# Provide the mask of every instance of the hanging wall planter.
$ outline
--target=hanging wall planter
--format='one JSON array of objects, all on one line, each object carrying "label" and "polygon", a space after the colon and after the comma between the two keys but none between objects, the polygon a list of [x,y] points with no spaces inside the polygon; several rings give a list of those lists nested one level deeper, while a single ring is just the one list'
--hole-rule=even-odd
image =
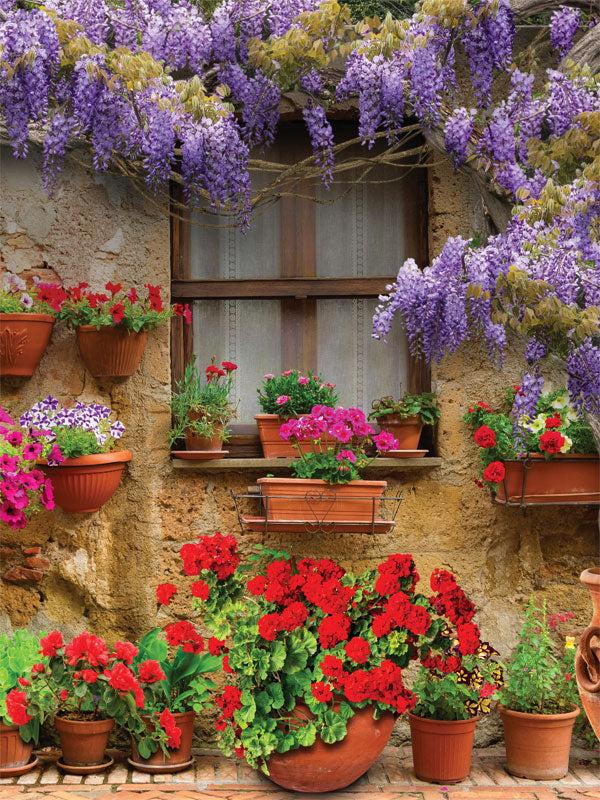
[{"label": "hanging wall planter", "polygon": [[132,459],[131,451],[124,450],[83,456],[76,458],[68,458],[57,466],[40,465],[43,472],[52,480],[55,501],[66,513],[87,513],[96,511],[111,498],[118,486],[126,463]]},{"label": "hanging wall planter", "polygon": [[147,338],[147,331],[143,330],[139,332],[131,331],[121,326],[110,327],[104,326],[99,329],[93,325],[80,325],[76,330],[77,341],[82,360],[90,373],[95,377],[121,378],[131,376],[137,368],[145,349]]},{"label": "hanging wall planter", "polygon": [[563,454],[554,454],[552,461],[546,461],[542,454],[530,454],[527,458],[513,461],[504,461],[505,477],[498,484],[495,500],[499,503],[511,504],[584,503],[600,503],[600,460],[597,455]]},{"label": "hanging wall planter", "polygon": [[428,782],[453,784],[464,780],[470,772],[471,757],[477,717],[464,720],[438,720],[409,715],[414,768],[417,778]]},{"label": "hanging wall planter", "polygon": [[0,376],[32,377],[46,349],[50,339],[55,320],[52,315],[40,313],[0,313]]}]

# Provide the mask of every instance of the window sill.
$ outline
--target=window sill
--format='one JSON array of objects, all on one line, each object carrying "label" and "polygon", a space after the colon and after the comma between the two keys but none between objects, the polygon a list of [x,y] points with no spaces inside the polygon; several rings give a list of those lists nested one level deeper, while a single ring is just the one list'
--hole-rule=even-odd
[{"label": "window sill", "polygon": [[[261,471],[288,470],[294,462],[294,459],[280,458],[276,459],[258,458],[223,458],[225,459],[195,460],[172,459],[173,468],[177,470],[209,471],[214,472],[219,471]],[[388,472],[435,468],[442,465],[442,459],[435,457],[401,459],[393,458],[377,458],[363,471],[368,472],[379,470],[384,470]]]}]

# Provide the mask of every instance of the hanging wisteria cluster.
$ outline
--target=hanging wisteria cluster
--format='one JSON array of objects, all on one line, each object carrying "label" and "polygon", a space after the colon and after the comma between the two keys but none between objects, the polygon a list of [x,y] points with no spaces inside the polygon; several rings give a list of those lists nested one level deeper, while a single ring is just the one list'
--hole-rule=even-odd
[{"label": "hanging wisteria cluster", "polygon": [[[403,319],[414,351],[438,359],[478,332],[484,334],[493,358],[501,361],[509,322],[531,340],[527,348],[529,403],[541,381],[537,365],[548,349],[566,359],[574,400],[598,413],[600,374],[597,325],[599,269],[600,88],[588,69],[564,65],[571,47],[596,20],[566,6],[555,9],[545,39],[555,67],[547,70],[543,90],[532,71],[538,62],[514,51],[515,23],[509,0],[421,0],[412,19],[372,18],[353,25],[348,8],[332,0],[47,0],[43,6],[32,0],[0,0],[0,104],[16,156],[26,156],[30,128],[44,131],[44,176],[50,192],[56,186],[71,136],[89,141],[96,169],[134,170],[156,195],[164,193],[171,178],[180,181],[188,205],[234,211],[243,225],[249,222],[251,191],[248,166],[251,148],[267,146],[275,139],[281,93],[296,89],[308,95],[303,114],[324,182],[330,184],[334,167],[334,137],[326,112],[328,103],[358,97],[360,138],[369,149],[380,132],[396,142],[408,117],[418,123],[424,136],[444,130],[446,149],[456,168],[465,163],[480,170],[506,200],[517,203],[507,230],[478,248],[464,239],[451,239],[429,268],[407,261],[374,319],[374,336],[384,338],[396,313]],[[458,104],[457,55],[465,55],[472,84],[473,107]],[[332,66],[342,75],[332,79],[325,69]]]}]

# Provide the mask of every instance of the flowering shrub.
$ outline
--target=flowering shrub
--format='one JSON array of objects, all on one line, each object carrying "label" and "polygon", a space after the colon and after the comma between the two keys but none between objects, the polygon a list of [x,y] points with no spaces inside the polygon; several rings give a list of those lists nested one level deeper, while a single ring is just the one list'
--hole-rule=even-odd
[{"label": "flowering shrub", "polygon": [[[224,360],[219,368],[215,363],[215,357],[202,373],[195,366],[195,356],[191,363],[187,365],[182,381],[178,382],[171,398],[171,408],[173,415],[173,425],[170,436],[170,444],[188,434],[212,439],[222,427],[236,414],[236,409],[230,397],[233,386],[233,374],[238,365]],[[226,441],[228,434],[223,430],[222,441]]]},{"label": "flowering shrub", "polygon": [[279,377],[272,374],[265,374],[262,386],[258,388],[258,402],[263,412],[269,414],[276,414],[287,418],[309,413],[315,405],[335,406],[338,400],[334,384],[323,382],[321,375],[315,375],[311,372],[304,376],[298,369],[284,371]]},{"label": "flowering shrub", "polygon": [[[228,682],[215,700],[221,714],[216,722],[220,747],[225,753],[245,757],[248,763],[267,772],[269,755],[313,744],[318,734],[326,744],[344,739],[348,721],[358,708],[371,707],[376,718],[384,711],[400,714],[415,707],[417,696],[403,684],[403,671],[413,660],[444,656],[458,639],[457,670],[463,658],[481,651],[479,631],[470,616],[471,604],[457,586],[452,592],[435,577],[433,598],[417,593],[418,574],[411,555],[391,555],[377,568],[356,576],[329,559],[295,558],[259,547],[249,561],[257,570],[255,577],[248,576],[249,565],[241,564],[234,537],[215,534],[181,546],[184,574],[198,578],[192,586],[192,608],[201,614],[219,650],[226,653],[222,663]],[[170,599],[177,588],[171,584],[158,588]],[[309,712],[295,711],[297,704],[306,704]]]},{"label": "flowering shrub", "polygon": [[440,412],[437,405],[435,393],[427,392],[416,395],[406,393],[397,401],[391,396],[383,397],[373,401],[369,419],[385,421],[386,416],[393,414],[405,418],[418,415],[423,424],[435,425],[440,416]]},{"label": "flowering shrub", "polygon": [[[301,458],[291,466],[296,478],[319,478],[331,484],[347,482],[360,479],[360,470],[367,466],[374,458],[367,455],[367,448],[375,448],[378,453],[397,448],[398,442],[391,434],[383,431],[375,435],[375,429],[367,423],[364,413],[358,409],[335,408],[316,405],[309,415],[289,420],[280,426],[280,438],[293,443]],[[313,444],[313,452],[303,453],[299,443],[309,441]],[[327,446],[322,443],[320,438],[327,435]]]},{"label": "flowering shrub", "polygon": [[[15,710],[18,718],[22,690],[30,684],[31,672],[34,665],[47,666],[47,659],[40,655],[40,637],[26,630],[17,630],[10,636],[0,633],[0,720],[6,724],[13,724],[7,708]],[[25,742],[38,742],[40,725],[43,720],[51,698],[49,689],[45,696],[41,696],[39,705],[30,705],[28,709],[29,720],[21,725],[19,733]]]},{"label": "flowering shrub", "polygon": [[188,304],[165,305],[161,295],[162,287],[145,284],[145,297],[139,296],[134,286],[127,290],[119,283],[115,284],[109,281],[105,286],[105,293],[89,292],[89,284],[81,282],[76,286],[67,287],[65,298],[57,318],[71,329],[84,325],[94,325],[98,329],[107,326],[113,327],[119,325],[129,330],[137,332],[155,327],[175,314],[185,319],[188,325],[191,321],[191,313]]},{"label": "flowering shrub", "polygon": [[52,442],[52,437],[44,426],[32,425],[25,431],[21,430],[10,415],[0,406],[0,518],[15,530],[24,528],[31,516],[39,511],[42,506],[50,510],[54,508],[52,480],[36,467],[36,458],[47,458],[58,464],[65,459],[58,446]]},{"label": "flowering shrub", "polygon": [[576,645],[572,638],[568,636],[562,655],[557,655],[559,649],[551,637],[551,628],[556,628],[556,616],[548,618],[545,599],[540,609],[531,597],[523,610],[523,624],[519,634],[515,651],[506,665],[506,684],[501,691],[500,700],[505,707],[515,711],[538,714],[551,714],[571,711],[580,704],[576,682],[574,662]]},{"label": "flowering shrub", "polygon": [[[77,401],[73,407],[62,406],[57,399],[50,395],[38,402],[20,417],[21,426],[30,430],[40,428],[44,430],[46,439],[54,445],[48,456],[48,464],[53,467],[66,458],[75,458],[81,456],[109,452],[116,446],[116,441],[122,437],[125,429],[121,422],[112,418],[112,413],[110,408],[94,403],[87,404]],[[57,451],[63,455],[62,459],[56,458]]]},{"label": "flowering shrub", "polygon": [[33,276],[33,286],[28,289],[25,280],[13,273],[6,272],[3,279],[3,285],[0,291],[0,313],[43,313],[57,316],[67,295],[59,284],[49,284],[41,282],[38,276]]},{"label": "flowering shrub", "polygon": [[505,475],[504,461],[517,459],[526,453],[543,453],[547,461],[558,453],[575,453],[590,454],[597,451],[591,428],[582,415],[577,414],[570,403],[567,390],[558,390],[539,396],[533,416],[520,416],[516,421],[514,410],[515,397],[522,392],[520,385],[507,390],[506,398],[508,413],[495,412],[484,402],[480,401],[470,406],[462,420],[475,430],[473,439],[480,448],[481,475],[484,482],[494,490]]}]

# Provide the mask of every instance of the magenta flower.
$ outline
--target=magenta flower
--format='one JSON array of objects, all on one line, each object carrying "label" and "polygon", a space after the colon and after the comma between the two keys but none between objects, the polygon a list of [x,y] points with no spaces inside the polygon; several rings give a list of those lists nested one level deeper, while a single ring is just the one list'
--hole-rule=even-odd
[{"label": "magenta flower", "polygon": [[4,502],[0,507],[0,517],[3,521],[7,522],[10,527],[15,530],[25,528],[27,520],[22,511],[9,502]]},{"label": "magenta flower", "polygon": [[285,441],[289,440],[292,434],[292,428],[290,423],[284,423],[280,426],[279,433],[280,437]]},{"label": "magenta flower", "polygon": [[292,374],[293,370],[287,370],[282,372],[282,375],[286,377],[290,376]]},{"label": "magenta flower", "polygon": [[16,456],[12,456],[12,457],[7,454],[3,454],[0,458],[0,471],[9,474],[13,474],[17,472],[18,468],[18,459]]},{"label": "magenta flower", "polygon": [[349,442],[352,437],[352,430],[348,426],[341,422],[338,422],[328,429],[328,433],[335,438],[338,442],[345,443]]},{"label": "magenta flower", "polygon": [[262,376],[264,380],[269,380],[273,378],[274,378],[274,374],[269,373]]},{"label": "magenta flower", "polygon": [[48,456],[48,465],[52,466],[56,466],[65,461],[65,459],[57,445],[54,445]]},{"label": "magenta flower", "polygon": [[304,376],[305,377],[302,377],[298,378],[297,383],[301,385],[304,385],[308,383],[309,382],[309,378]]},{"label": "magenta flower", "polygon": [[10,431],[9,433],[5,434],[4,438],[11,446],[18,447],[22,443],[23,437],[21,432],[17,431]]},{"label": "magenta flower", "polygon": [[53,491],[53,486],[51,480],[47,479],[44,485],[41,496],[41,501],[45,508],[49,510],[54,509],[55,505]]},{"label": "magenta flower", "polygon": [[1,407],[0,408],[0,422],[5,423],[9,425],[15,425],[15,422],[11,416]]},{"label": "magenta flower", "polygon": [[373,441],[379,451],[384,452],[398,448],[398,441],[390,432],[383,431],[373,437]]},{"label": "magenta flower", "polygon": [[41,454],[43,449],[43,444],[36,442],[25,445],[22,452],[22,456],[24,460],[29,461],[34,460]]},{"label": "magenta flower", "polygon": [[276,404],[281,406],[288,402],[291,399],[290,396],[282,395],[276,399]]},{"label": "magenta flower", "polygon": [[18,476],[18,480],[25,489],[29,491],[37,491],[44,481],[44,476],[42,472],[38,470],[34,470],[29,473],[23,472]]}]

